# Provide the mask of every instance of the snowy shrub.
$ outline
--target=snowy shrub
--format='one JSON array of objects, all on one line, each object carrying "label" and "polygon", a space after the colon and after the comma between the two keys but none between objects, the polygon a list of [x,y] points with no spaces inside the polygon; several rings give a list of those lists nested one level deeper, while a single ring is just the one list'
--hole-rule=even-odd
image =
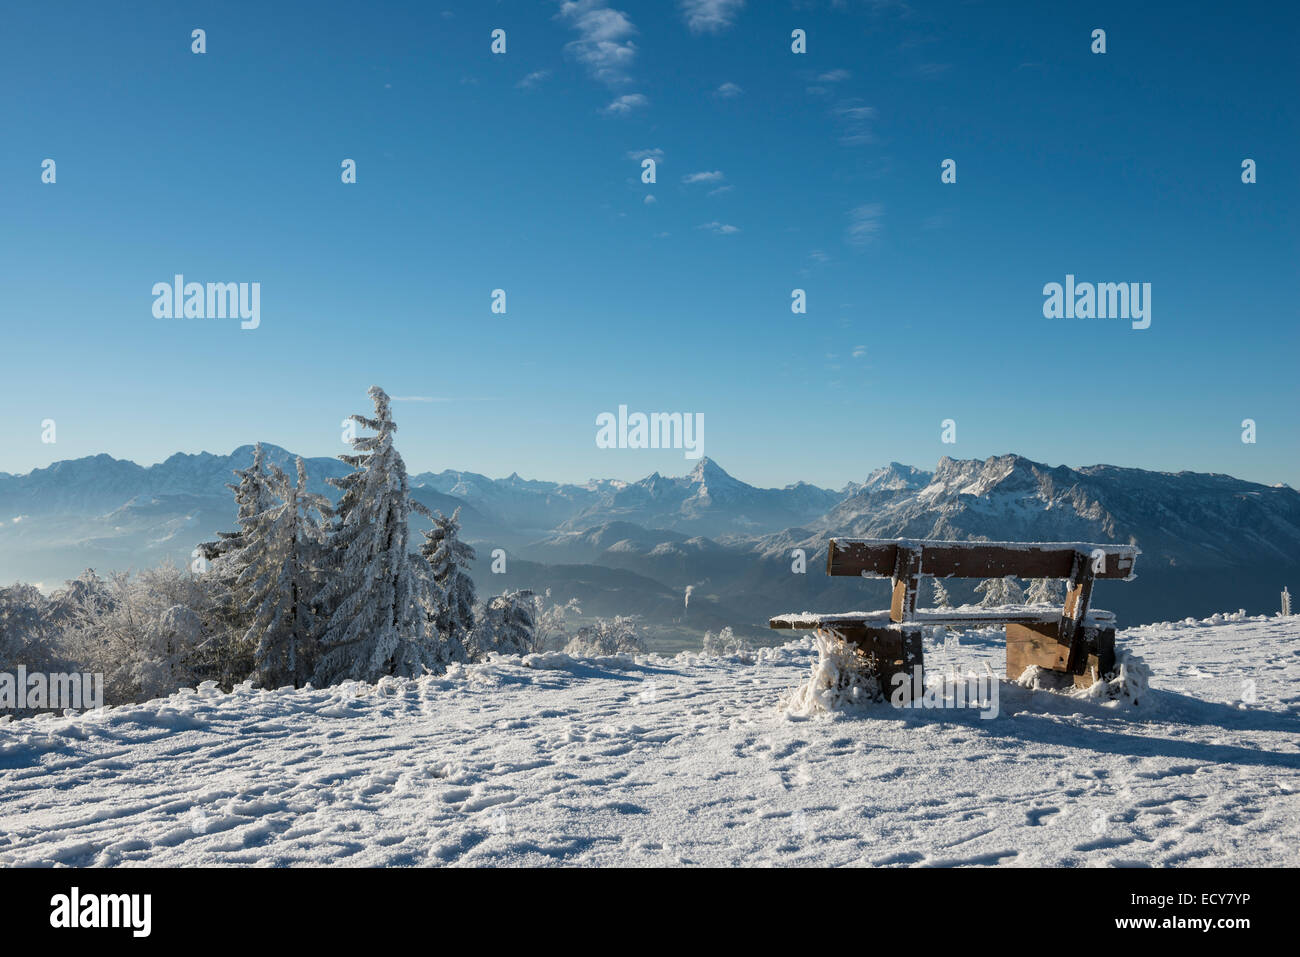
[{"label": "snowy shrub", "polygon": [[533,595],[533,616],[535,625],[533,643],[530,653],[542,653],[561,649],[566,646],[571,637],[568,631],[567,620],[570,614],[581,616],[581,610],[577,598],[570,598],[568,602],[561,604],[551,601],[551,590],[547,589],[543,595]]},{"label": "snowy shrub", "polygon": [[1116,666],[1114,671],[1095,682],[1086,692],[1090,697],[1122,702],[1137,708],[1148,701],[1151,670],[1142,658],[1122,648],[1116,652]]},{"label": "snowy shrub", "polygon": [[878,660],[865,654],[858,646],[831,633],[819,631],[815,637],[819,658],[813,665],[810,677],[782,700],[782,708],[791,715],[806,716],[860,707],[883,700]]},{"label": "snowy shrub", "polygon": [[467,651],[472,661],[484,660],[488,654],[525,655],[534,652],[536,625],[534,620],[535,596],[531,591],[519,591],[494,597],[480,607],[475,627],[468,637]]},{"label": "snowy shrub", "polygon": [[731,627],[727,625],[716,636],[711,632],[706,632],[703,641],[702,653],[706,656],[717,657],[732,655],[751,656],[754,651],[754,645],[747,639],[735,636]]},{"label": "snowy shrub", "polygon": [[76,606],[70,609],[65,641],[69,655],[77,661],[79,670],[104,674],[105,704],[136,702],[171,694],[182,687],[194,685],[204,662],[204,647],[222,634],[215,631],[209,584],[168,562],[133,577],[126,573],[115,574],[101,587],[84,587]]},{"label": "snowy shrub", "polygon": [[59,658],[56,648],[58,640],[57,630],[51,627],[49,602],[35,586],[19,583],[9,587],[0,588],[0,671],[13,673],[20,664],[32,671],[61,670],[53,667]]},{"label": "snowy shrub", "polygon": [[588,657],[634,654],[645,654],[647,649],[632,619],[624,616],[617,616],[611,619],[597,618],[591,625],[583,626],[562,650],[571,656]]}]

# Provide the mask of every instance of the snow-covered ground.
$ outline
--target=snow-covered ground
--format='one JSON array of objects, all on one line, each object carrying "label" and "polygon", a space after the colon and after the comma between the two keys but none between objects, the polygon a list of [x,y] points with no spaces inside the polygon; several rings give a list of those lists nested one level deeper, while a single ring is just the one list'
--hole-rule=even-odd
[{"label": "snow-covered ground", "polygon": [[[476,665],[436,678],[304,691],[194,691],[89,717],[48,717],[0,724],[0,864],[461,865],[1198,865],[1298,865],[1300,858],[1300,626],[1300,617],[1155,624],[1121,632],[1120,642],[1152,666],[1154,694],[1137,709],[1000,684],[1000,717],[983,721],[972,711],[899,711],[884,703],[856,713],[793,719],[778,700],[806,676],[817,654],[807,638],[753,659],[695,657],[573,660],[559,654]],[[926,643],[927,666],[1003,670],[1001,634],[986,631]]]}]

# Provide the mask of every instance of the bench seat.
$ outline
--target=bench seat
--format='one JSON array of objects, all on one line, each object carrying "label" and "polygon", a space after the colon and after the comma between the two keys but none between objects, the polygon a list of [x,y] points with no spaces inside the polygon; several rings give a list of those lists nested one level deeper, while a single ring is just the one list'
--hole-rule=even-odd
[{"label": "bench seat", "polygon": [[1089,609],[1079,628],[1084,650],[1083,668],[1073,673],[1068,667],[1070,646],[1060,641],[1060,610],[1051,605],[1019,605],[988,608],[976,606],[914,611],[907,622],[892,622],[889,610],[824,614],[808,612],[781,615],[769,619],[769,627],[775,629],[830,632],[876,656],[882,686],[891,688],[896,672],[909,672],[923,662],[922,629],[929,626],[982,627],[1005,625],[1008,679],[1015,680],[1031,665],[1062,674],[1062,678],[1083,689],[1114,669],[1115,613],[1099,609]]},{"label": "bench seat", "polygon": [[[906,624],[913,626],[947,625],[977,627],[1012,623],[1049,625],[1060,621],[1060,609],[1051,605],[1017,605],[989,608],[976,606],[942,609],[919,609],[913,612]],[[769,618],[769,627],[773,629],[801,630],[834,629],[838,626],[884,627],[891,624],[890,610],[871,612],[861,611],[825,614],[808,612],[786,614]],[[1084,624],[1113,627],[1116,617],[1113,612],[1090,608]]]}]

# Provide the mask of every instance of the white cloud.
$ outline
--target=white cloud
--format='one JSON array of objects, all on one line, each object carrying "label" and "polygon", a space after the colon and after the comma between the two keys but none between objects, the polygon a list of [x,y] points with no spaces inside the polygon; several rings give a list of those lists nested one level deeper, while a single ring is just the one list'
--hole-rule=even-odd
[{"label": "white cloud", "polygon": [[526,76],[515,85],[522,89],[528,89],[533,87],[550,76],[550,71],[543,69],[531,73]]},{"label": "white cloud", "polygon": [[852,353],[852,358],[861,358],[866,356],[867,352],[867,347],[864,345],[858,345],[853,348]]},{"label": "white cloud", "polygon": [[391,400],[397,402],[442,403],[461,402],[500,401],[499,397],[447,397],[425,396],[392,396]]},{"label": "white cloud", "polygon": [[657,163],[662,161],[665,155],[663,150],[659,148],[647,149],[628,151],[626,155],[628,159],[640,162],[647,158],[654,159]]},{"label": "white cloud", "polygon": [[647,194],[643,201],[645,205],[651,205],[656,203],[657,201],[653,194]]},{"label": "white cloud", "polygon": [[709,191],[706,195],[711,196],[719,195],[734,190],[734,184],[727,184]]},{"label": "white cloud", "polygon": [[836,69],[822,74],[817,77],[818,82],[834,83],[845,81],[851,77],[850,71],[843,69]]},{"label": "white cloud", "polygon": [[865,245],[875,240],[878,236],[882,225],[881,221],[883,209],[880,203],[861,205],[849,211],[849,225],[846,230],[846,241],[854,245]]},{"label": "white cloud", "polygon": [[631,82],[629,71],[636,57],[637,48],[630,38],[638,32],[625,13],[608,7],[602,0],[566,0],[561,5],[558,16],[569,23],[578,33],[578,39],[566,44],[565,49],[588,69],[594,78],[611,85]]},{"label": "white cloud", "polygon": [[682,181],[687,184],[706,183],[710,183],[721,182],[725,177],[723,173],[717,169],[713,171],[703,171],[689,174],[683,177]]},{"label": "white cloud", "polygon": [[709,223],[702,224],[696,228],[700,229],[707,230],[719,235],[726,235],[738,233],[740,231],[738,227],[728,224],[724,224],[718,221],[714,221]]},{"label": "white cloud", "polygon": [[642,94],[635,94],[626,94],[618,97],[603,109],[604,113],[609,114],[620,115],[629,113],[636,109],[645,107],[650,101]]},{"label": "white cloud", "polygon": [[832,110],[833,115],[843,123],[844,131],[839,140],[847,145],[856,145],[874,142],[876,137],[871,126],[877,115],[875,107],[855,105],[850,101],[839,105]]},{"label": "white cloud", "polygon": [[737,97],[743,93],[743,89],[736,83],[728,81],[723,83],[714,91],[714,95],[723,99],[729,99]]},{"label": "white cloud", "polygon": [[744,0],[680,0],[680,6],[688,28],[694,33],[721,33],[732,26],[736,16],[744,5]]}]

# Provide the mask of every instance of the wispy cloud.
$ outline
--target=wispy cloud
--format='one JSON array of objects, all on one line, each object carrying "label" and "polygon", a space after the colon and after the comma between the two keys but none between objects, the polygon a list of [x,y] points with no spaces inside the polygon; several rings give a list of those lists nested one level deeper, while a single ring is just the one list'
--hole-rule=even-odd
[{"label": "wispy cloud", "polygon": [[735,98],[743,94],[743,90],[738,84],[729,81],[723,83],[714,91],[714,95],[721,99],[730,99]]},{"label": "wispy cloud", "polygon": [[475,402],[500,401],[500,397],[448,397],[426,396],[392,396],[390,400],[398,402],[440,403],[463,402]]},{"label": "wispy cloud", "polygon": [[857,101],[850,100],[840,103],[831,112],[843,124],[843,132],[840,138],[841,143],[852,145],[871,143],[876,139],[872,124],[878,114],[874,107],[858,105]]},{"label": "wispy cloud", "polygon": [[708,191],[707,196],[714,196],[726,193],[731,191],[735,188],[733,184],[727,184],[718,187],[712,190]]},{"label": "wispy cloud", "polygon": [[880,203],[860,205],[848,212],[849,224],[846,230],[846,241],[853,245],[863,246],[875,241],[878,237],[882,224],[883,207]]},{"label": "wispy cloud", "polygon": [[652,148],[638,150],[628,151],[626,155],[628,159],[640,162],[647,158],[653,159],[658,163],[662,161],[665,155],[663,150],[659,148]]},{"label": "wispy cloud", "polygon": [[917,65],[909,71],[909,75],[925,78],[935,78],[945,75],[951,70],[953,65],[950,63],[928,62]]},{"label": "wispy cloud", "polygon": [[716,170],[711,171],[704,171],[688,174],[682,178],[682,182],[686,184],[711,183],[715,183],[723,181],[725,177],[722,171]]},{"label": "wispy cloud", "polygon": [[720,33],[731,27],[737,15],[744,6],[744,0],[680,0],[679,4],[688,27],[692,33]]},{"label": "wispy cloud", "polygon": [[587,67],[593,77],[607,84],[616,85],[631,82],[630,69],[636,58],[637,48],[630,38],[637,34],[636,28],[626,14],[610,7],[602,0],[566,0],[561,4],[558,16],[578,32],[578,38],[566,44],[566,51]]},{"label": "wispy cloud", "polygon": [[836,69],[821,74],[816,78],[818,82],[831,83],[843,82],[851,77],[851,72],[845,69]]},{"label": "wispy cloud", "polygon": [[550,76],[550,70],[543,69],[530,73],[522,79],[516,84],[517,88],[526,89],[532,88]]},{"label": "wispy cloud", "polygon": [[696,228],[709,231],[719,235],[728,235],[737,233],[740,231],[738,227],[728,224],[724,224],[718,221],[714,221],[709,223],[702,224]]},{"label": "wispy cloud", "polygon": [[856,359],[865,357],[867,353],[867,347],[864,345],[856,345],[852,351],[852,357]]},{"label": "wispy cloud", "polygon": [[644,108],[649,102],[648,98],[641,93],[627,94],[618,97],[605,107],[602,112],[607,114],[620,115],[629,113],[636,109]]}]

